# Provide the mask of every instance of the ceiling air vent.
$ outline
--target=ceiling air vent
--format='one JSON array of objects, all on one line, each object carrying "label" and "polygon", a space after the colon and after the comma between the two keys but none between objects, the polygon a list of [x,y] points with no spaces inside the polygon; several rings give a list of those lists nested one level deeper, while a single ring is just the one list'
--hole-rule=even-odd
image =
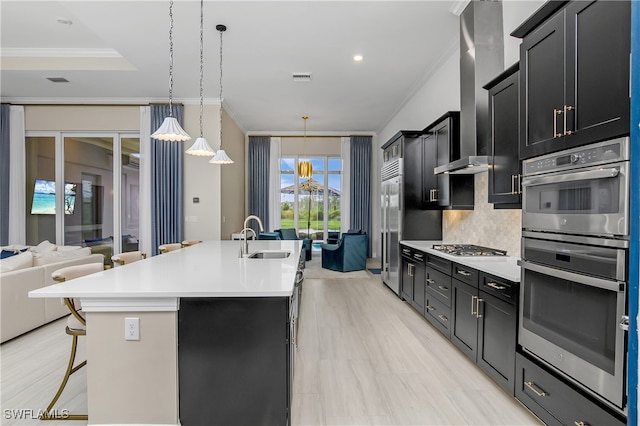
[{"label": "ceiling air vent", "polygon": [[49,77],[48,80],[55,83],[67,83],[69,82],[66,78],[62,77]]},{"label": "ceiling air vent", "polygon": [[311,80],[311,73],[309,72],[293,72],[292,75],[293,82],[310,82]]}]

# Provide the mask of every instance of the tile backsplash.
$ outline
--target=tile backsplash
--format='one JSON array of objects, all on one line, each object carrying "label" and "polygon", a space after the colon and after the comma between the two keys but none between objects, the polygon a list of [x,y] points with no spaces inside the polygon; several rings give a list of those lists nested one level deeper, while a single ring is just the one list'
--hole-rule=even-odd
[{"label": "tile backsplash", "polygon": [[443,241],[450,243],[475,244],[507,251],[508,256],[520,257],[521,221],[522,217],[520,209],[494,209],[492,204],[488,203],[488,172],[483,172],[475,175],[475,201],[474,210],[452,210],[444,211],[443,218]]}]

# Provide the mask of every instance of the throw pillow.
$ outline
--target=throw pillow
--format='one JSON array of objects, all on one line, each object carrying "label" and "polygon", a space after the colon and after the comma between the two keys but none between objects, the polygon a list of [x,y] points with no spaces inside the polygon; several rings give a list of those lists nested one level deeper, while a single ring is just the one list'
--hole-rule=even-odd
[{"label": "throw pillow", "polygon": [[59,262],[80,257],[88,256],[91,254],[91,250],[88,246],[77,250],[59,251],[50,252],[42,253],[38,253],[34,254],[33,261],[33,266],[38,266],[50,264]]},{"label": "throw pillow", "polygon": [[45,240],[41,242],[41,243],[34,247],[31,247],[30,250],[34,253],[43,253],[48,252],[55,251],[57,247],[56,245],[51,243],[47,240]]},{"label": "throw pillow", "polygon": [[33,263],[33,254],[28,251],[24,251],[26,252],[4,259],[0,259],[0,273],[3,273],[23,269],[31,267]]},{"label": "throw pillow", "polygon": [[27,251],[27,248],[25,248],[21,250],[13,249],[3,249],[0,253],[0,259],[3,259],[11,257]]}]

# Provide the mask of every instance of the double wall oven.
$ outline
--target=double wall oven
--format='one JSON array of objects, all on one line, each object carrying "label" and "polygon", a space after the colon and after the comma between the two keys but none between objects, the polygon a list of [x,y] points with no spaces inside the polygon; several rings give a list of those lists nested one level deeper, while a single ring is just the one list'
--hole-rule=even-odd
[{"label": "double wall oven", "polygon": [[519,342],[524,349],[597,398],[622,412],[626,404],[625,378],[626,364],[627,296],[629,229],[629,138],[619,138],[523,161],[522,242]]}]

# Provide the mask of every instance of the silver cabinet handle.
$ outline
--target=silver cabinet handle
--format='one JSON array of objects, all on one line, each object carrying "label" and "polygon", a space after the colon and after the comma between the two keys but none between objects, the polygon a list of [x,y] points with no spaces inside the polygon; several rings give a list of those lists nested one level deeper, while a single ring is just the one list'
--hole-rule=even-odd
[{"label": "silver cabinet handle", "polygon": [[506,286],[497,284],[493,282],[488,282],[485,284],[489,287],[493,288],[497,290],[503,290],[507,288]]},{"label": "silver cabinet handle", "polygon": [[442,321],[447,322],[448,322],[448,318],[446,316],[442,315],[438,315],[438,316]]},{"label": "silver cabinet handle", "polygon": [[517,176],[517,189],[516,193],[518,194],[522,194],[522,183],[521,178],[522,180],[522,176],[523,175],[519,174]]},{"label": "silver cabinet handle", "polygon": [[564,135],[572,135],[573,132],[571,130],[567,130],[567,111],[572,111],[574,108],[571,106],[564,105]]},{"label": "silver cabinet handle", "polygon": [[457,273],[466,277],[473,275],[471,273],[464,270],[458,270]]},{"label": "silver cabinet handle", "polygon": [[554,138],[558,138],[563,136],[563,134],[557,132],[557,122],[556,115],[560,115],[564,112],[560,109],[555,109],[554,107],[553,112],[553,124]]},{"label": "silver cabinet handle", "polygon": [[623,315],[619,324],[619,328],[623,330],[624,331],[628,331],[629,329],[629,317],[625,315]]},{"label": "silver cabinet handle", "polygon": [[584,421],[574,421],[574,425],[577,426],[589,426],[587,422],[586,424]]},{"label": "silver cabinet handle", "polygon": [[415,268],[413,264],[407,264],[408,268],[408,276],[412,277],[414,276],[413,273],[413,269]]},{"label": "silver cabinet handle", "polygon": [[477,313],[475,310],[477,306],[476,302],[477,296],[473,295],[471,299],[471,315],[476,317]]},{"label": "silver cabinet handle", "polygon": [[426,310],[429,311],[435,310],[435,308],[434,307],[430,305],[426,305]]},{"label": "silver cabinet handle", "polygon": [[428,278],[426,278],[426,283],[429,284],[435,284],[435,280]]},{"label": "silver cabinet handle", "polygon": [[534,382],[529,381],[523,383],[538,396],[540,397],[544,397],[548,395],[547,393],[541,390],[536,389],[536,386]]},{"label": "silver cabinet handle", "polygon": [[443,291],[448,292],[449,290],[449,288],[441,285],[437,285],[439,286],[437,287]]},{"label": "silver cabinet handle", "polygon": [[480,318],[484,315],[480,314],[480,303],[483,302],[484,302],[484,300],[480,298],[476,298],[476,318]]}]

